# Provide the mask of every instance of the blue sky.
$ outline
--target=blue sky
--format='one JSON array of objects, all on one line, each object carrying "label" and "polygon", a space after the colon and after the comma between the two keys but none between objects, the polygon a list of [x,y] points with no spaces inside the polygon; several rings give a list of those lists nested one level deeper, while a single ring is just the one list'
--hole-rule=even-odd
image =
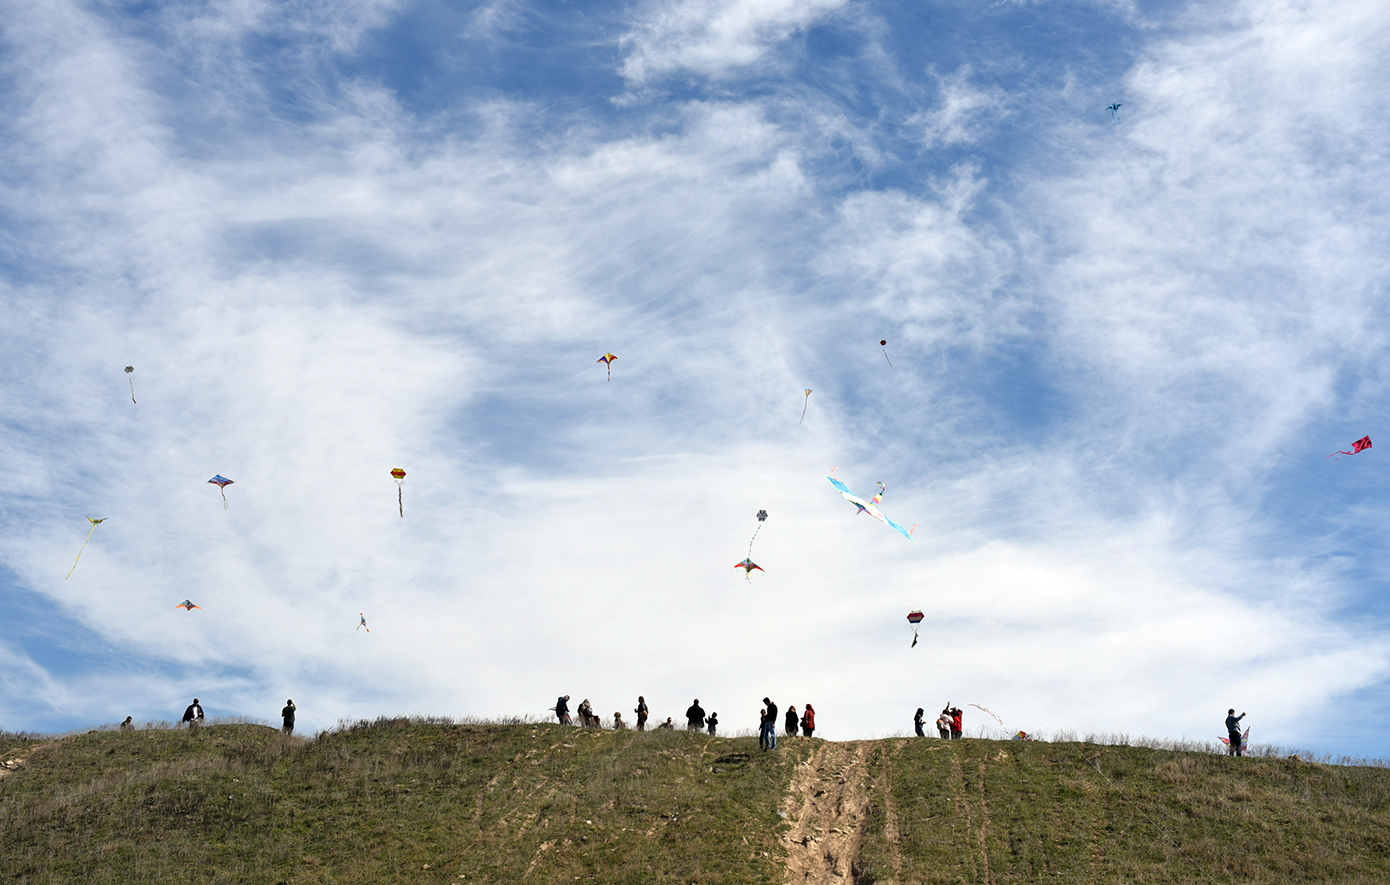
[{"label": "blue sky", "polygon": [[[4,302],[0,509],[0,729],[48,731],[173,716],[196,694],[212,714],[271,718],[293,696],[306,729],[379,714],[539,715],[563,692],[610,715],[646,695],[656,716],[679,715],[694,696],[731,728],[752,726],[761,697],[816,706],[825,737],[866,737],[908,730],[915,708],[980,702],[1015,728],[1215,739],[1228,706],[1249,710],[1255,739],[1330,752],[1387,757],[1390,616],[1381,450],[1329,461],[1386,414],[1387,12],[1365,3],[881,2],[758,0],[610,3],[226,2],[6,4],[0,31],[0,292]],[[916,530],[916,545],[853,511],[823,478],[830,468],[863,495],[885,482],[884,512]],[[765,508],[751,585],[735,569]],[[70,581],[89,516],[104,517]],[[389,469],[407,469],[402,520]],[[916,649],[904,614],[927,613]],[[208,476],[231,476],[226,511]],[[610,383],[596,357],[617,353]]]}]

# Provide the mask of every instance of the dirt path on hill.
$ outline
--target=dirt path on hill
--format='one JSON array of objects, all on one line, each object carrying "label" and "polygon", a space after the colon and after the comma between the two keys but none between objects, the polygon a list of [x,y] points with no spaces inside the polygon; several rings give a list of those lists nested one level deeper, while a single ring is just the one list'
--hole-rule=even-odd
[{"label": "dirt path on hill", "polygon": [[808,760],[798,765],[783,809],[792,825],[791,832],[784,837],[789,849],[788,874],[792,885],[815,885],[819,883],[847,883],[853,881],[853,867],[859,853],[862,823],[868,802],[868,744],[861,742],[836,743],[820,742]]}]

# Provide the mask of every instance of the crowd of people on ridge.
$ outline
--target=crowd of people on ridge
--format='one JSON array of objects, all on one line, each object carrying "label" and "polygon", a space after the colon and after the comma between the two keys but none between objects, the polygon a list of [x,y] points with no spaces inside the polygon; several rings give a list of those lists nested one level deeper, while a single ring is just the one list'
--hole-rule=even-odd
[{"label": "crowd of people on ridge", "polygon": [[[760,746],[766,749],[775,749],[778,718],[778,706],[768,698],[764,698],[759,721]],[[794,706],[789,708],[785,715],[785,734],[812,737],[815,729],[815,709],[808,702],[799,717]],[[699,731],[703,729],[711,736],[716,735],[719,724],[717,712],[706,713],[696,697],[685,713],[687,731]],[[575,709],[581,727],[604,728],[603,719],[593,712],[591,701],[586,698]],[[551,709],[560,724],[570,725],[574,724],[569,705],[571,695],[561,695]],[[639,695],[635,710],[635,730],[645,731],[650,712],[644,697]],[[620,711],[613,713],[612,727],[615,731],[629,728]],[[659,730],[675,730],[674,717],[667,717],[665,721],[654,727]]]}]

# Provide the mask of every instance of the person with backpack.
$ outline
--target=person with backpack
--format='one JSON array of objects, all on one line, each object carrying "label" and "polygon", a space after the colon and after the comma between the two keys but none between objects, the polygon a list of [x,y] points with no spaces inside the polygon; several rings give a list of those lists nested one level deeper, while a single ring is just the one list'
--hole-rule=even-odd
[{"label": "person with backpack", "polygon": [[951,735],[953,719],[952,708],[948,701],[948,703],[941,712],[936,722],[939,736],[942,739],[950,739]]},{"label": "person with backpack", "polygon": [[803,736],[808,738],[812,737],[816,726],[815,721],[815,711],[811,704],[807,703],[803,709],[803,714],[800,721]]}]

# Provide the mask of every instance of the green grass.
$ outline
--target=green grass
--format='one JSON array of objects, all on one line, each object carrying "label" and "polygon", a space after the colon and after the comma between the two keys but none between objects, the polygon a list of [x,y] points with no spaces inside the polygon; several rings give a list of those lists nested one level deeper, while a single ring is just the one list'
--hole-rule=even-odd
[{"label": "green grass", "polygon": [[[205,726],[194,733],[166,728],[97,732],[60,738],[0,735],[0,761],[25,757],[24,767],[0,778],[0,882],[359,883],[430,882],[778,883],[786,881],[785,821],[778,813],[798,763],[820,742],[783,740],[777,753],[760,753],[752,737],[716,738],[681,732],[603,732],[545,724],[492,725],[382,719],[307,738],[285,738],[272,728],[244,723]],[[1234,759],[1197,752],[1088,744],[905,739],[865,742],[868,805],[852,883],[1390,883],[1390,772],[1382,768],[1320,765],[1275,758]]]}]

